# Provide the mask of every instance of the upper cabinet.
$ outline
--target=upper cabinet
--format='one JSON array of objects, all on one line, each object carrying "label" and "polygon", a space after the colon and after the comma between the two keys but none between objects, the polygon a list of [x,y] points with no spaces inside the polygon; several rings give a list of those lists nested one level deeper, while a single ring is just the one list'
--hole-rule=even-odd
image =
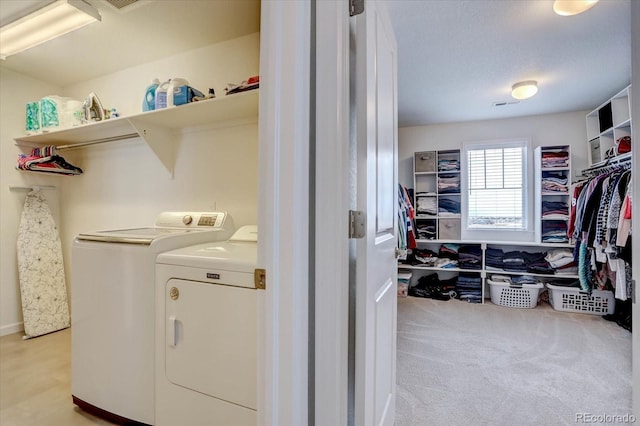
[{"label": "upper cabinet", "polygon": [[147,143],[168,171],[173,175],[177,143],[182,133],[192,128],[212,128],[257,122],[259,90],[245,92],[158,110],[150,111],[126,117],[115,118],[57,131],[15,138],[16,145],[29,148],[38,146],[53,145],[63,148],[73,147],[140,137]]},{"label": "upper cabinet", "polygon": [[590,164],[594,164],[615,156],[619,154],[616,149],[616,145],[618,141],[625,137],[631,137],[631,107],[630,90],[631,86],[628,86],[620,92],[593,111],[586,116],[587,136],[589,148],[589,156]]}]

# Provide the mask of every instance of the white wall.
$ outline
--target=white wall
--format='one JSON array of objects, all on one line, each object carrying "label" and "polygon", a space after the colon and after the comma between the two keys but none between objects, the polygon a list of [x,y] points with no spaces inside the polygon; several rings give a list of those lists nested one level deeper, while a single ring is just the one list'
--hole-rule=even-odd
[{"label": "white wall", "polygon": [[[493,120],[477,121],[399,128],[399,182],[408,188],[413,188],[413,160],[414,152],[421,151],[451,149],[461,149],[465,142],[524,138],[530,140],[532,150],[538,146],[561,145],[571,145],[572,169],[576,171],[585,168],[587,163],[586,111]],[[501,240],[534,241],[534,203],[528,204],[529,231],[516,234],[510,232],[497,237],[494,231],[489,238]],[[486,234],[476,231],[473,235],[466,230],[468,239],[485,240]],[[532,169],[527,178],[532,192],[534,185]],[[529,160],[530,167],[533,168],[533,154]]]},{"label": "white wall", "polygon": [[[0,240],[0,336],[19,331],[22,327],[22,317],[16,255],[16,245],[17,231],[23,204],[27,191],[10,191],[9,186],[51,185],[60,187],[62,177],[48,177],[36,174],[18,172],[14,169],[18,154],[23,152],[13,144],[13,137],[25,134],[25,103],[59,92],[60,88],[44,82],[25,77],[10,70],[0,67]],[[60,226],[59,201],[59,189],[44,191],[56,223]]]},{"label": "white wall", "polygon": [[413,187],[413,155],[415,151],[453,149],[461,149],[463,142],[516,138],[522,137],[530,139],[533,149],[537,146],[564,145],[571,145],[572,167],[574,171],[585,168],[588,162],[587,153],[586,114],[590,111],[573,112],[493,120],[475,121],[399,128],[399,182],[408,187]]},{"label": "white wall", "polygon": [[[19,300],[16,296],[18,284],[15,269],[15,230],[21,209],[20,194],[7,195],[6,181],[43,182],[58,185],[61,234],[68,286],[71,266],[71,248],[74,236],[81,231],[152,225],[158,212],[172,210],[228,210],[238,226],[257,223],[257,197],[258,131],[257,122],[239,126],[213,129],[202,129],[183,135],[178,148],[173,179],[147,145],[139,138],[62,152],[67,161],[82,168],[85,174],[73,177],[54,177],[21,173],[11,169],[20,150],[11,144],[13,137],[23,135],[25,103],[49,94],[58,94],[82,100],[90,91],[97,93],[105,107],[116,107],[122,116],[141,112],[142,101],[146,88],[153,78],[183,77],[192,85],[205,93],[210,86],[215,88],[217,96],[223,96],[226,83],[237,83],[259,73],[259,33],[187,52],[60,89],[44,86],[41,91],[35,91],[38,85],[13,73],[2,73],[2,219],[2,307],[0,327],[19,322]],[[4,124],[8,119],[17,124],[7,129]],[[4,117],[4,111],[18,111],[11,117]],[[5,86],[12,86],[11,93],[5,92]],[[13,148],[7,152],[7,145]]]}]

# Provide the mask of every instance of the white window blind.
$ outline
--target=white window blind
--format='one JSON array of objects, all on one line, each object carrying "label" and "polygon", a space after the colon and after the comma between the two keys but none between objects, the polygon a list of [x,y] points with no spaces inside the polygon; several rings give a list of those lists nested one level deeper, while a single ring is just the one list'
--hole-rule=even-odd
[{"label": "white window blind", "polygon": [[525,194],[526,148],[521,141],[488,147],[476,147],[467,149],[467,174],[468,178],[467,187],[467,227],[471,229],[526,229],[525,207],[526,193]]}]

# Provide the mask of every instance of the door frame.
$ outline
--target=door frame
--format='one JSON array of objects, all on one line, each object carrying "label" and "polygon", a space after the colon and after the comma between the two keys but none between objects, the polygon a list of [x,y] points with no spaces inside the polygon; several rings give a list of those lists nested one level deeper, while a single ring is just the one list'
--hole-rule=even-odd
[{"label": "door frame", "polygon": [[315,1],[316,54],[315,59],[316,111],[315,178],[315,278],[314,371],[314,419],[316,425],[347,425],[348,418],[349,336],[349,268],[350,246],[348,235],[348,214],[351,190],[349,183],[350,157],[350,86],[349,17],[347,1]]},{"label": "door frame", "polygon": [[266,289],[260,292],[258,300],[259,335],[258,346],[258,425],[303,425],[308,423],[308,369],[309,277],[309,162],[310,34],[311,0],[300,0],[295,2],[265,1],[261,2],[260,93],[259,115],[258,206],[258,268],[266,269]]},{"label": "door frame", "polygon": [[[348,1],[329,2],[301,0],[294,2],[263,1],[261,7],[261,82],[259,128],[259,216],[258,267],[267,270],[267,286],[259,301],[259,318],[263,319],[259,335],[258,419],[260,425],[309,424],[347,425],[348,412],[348,286],[349,252],[347,212],[349,208],[349,28]],[[310,98],[310,86],[311,19],[315,20],[317,47],[315,58],[317,98]],[[310,154],[310,104],[315,101],[316,142]],[[310,208],[310,183],[315,187],[313,213]],[[321,283],[311,295],[306,284],[311,281]],[[309,159],[315,162],[315,175],[309,176]],[[314,228],[309,228],[309,213],[315,214]],[[309,302],[314,306],[313,318],[309,319]],[[313,366],[308,370],[308,360],[313,360]],[[308,333],[308,327],[313,327],[313,334]],[[309,258],[316,266],[310,268]]]}]

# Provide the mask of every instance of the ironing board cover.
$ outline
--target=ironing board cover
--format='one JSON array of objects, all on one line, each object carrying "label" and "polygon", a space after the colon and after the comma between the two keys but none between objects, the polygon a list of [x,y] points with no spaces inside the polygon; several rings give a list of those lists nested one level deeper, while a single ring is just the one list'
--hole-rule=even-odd
[{"label": "ironing board cover", "polygon": [[18,230],[17,249],[18,267],[22,304],[24,328],[26,337],[35,337],[69,327],[70,320],[61,246],[59,235],[49,208],[43,195],[38,191],[32,191],[27,194]]}]

